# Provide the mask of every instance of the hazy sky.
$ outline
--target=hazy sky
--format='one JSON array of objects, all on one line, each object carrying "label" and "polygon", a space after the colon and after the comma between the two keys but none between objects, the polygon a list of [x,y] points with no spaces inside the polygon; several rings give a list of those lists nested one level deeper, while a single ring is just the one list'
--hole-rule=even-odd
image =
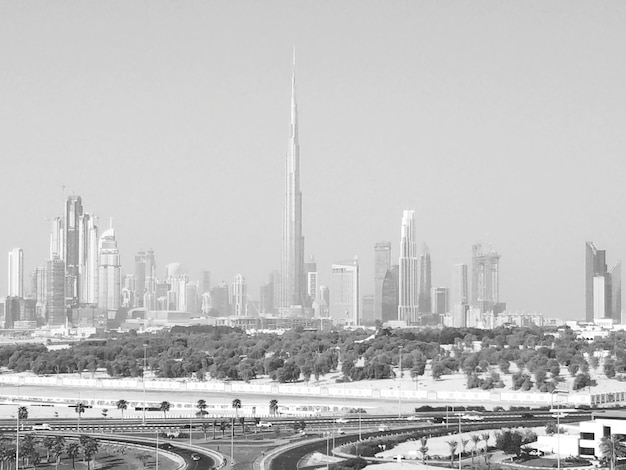
[{"label": "hazy sky", "polygon": [[[81,194],[86,210],[99,216],[103,228],[113,216],[125,272],[132,272],[133,255],[141,248],[154,248],[159,266],[179,260],[195,278],[200,269],[211,269],[214,283],[245,274],[253,298],[271,270],[280,267],[281,225],[289,116],[292,46],[297,47],[297,77],[306,253],[315,255],[322,283],[328,283],[331,262],[360,256],[362,294],[373,293],[373,247],[376,241],[391,240],[397,257],[402,209],[416,210],[418,235],[431,249],[434,285],[450,285],[451,264],[470,261],[472,244],[479,241],[501,252],[501,293],[510,308],[569,318],[584,317],[584,246],[587,239],[606,249],[610,265],[626,254],[624,206],[626,199],[626,3],[619,1],[292,1],[43,1],[3,0],[0,4],[0,142],[3,222],[0,234],[0,253],[22,246],[28,272],[45,261],[48,251],[49,219],[62,214],[64,194]],[[0,293],[6,293],[6,268],[0,271]]]}]

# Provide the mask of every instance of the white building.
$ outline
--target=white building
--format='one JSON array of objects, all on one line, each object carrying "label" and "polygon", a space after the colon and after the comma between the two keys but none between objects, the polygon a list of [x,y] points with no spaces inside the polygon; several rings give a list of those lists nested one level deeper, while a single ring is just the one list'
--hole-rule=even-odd
[{"label": "white building", "polygon": [[234,280],[232,290],[232,298],[233,312],[235,316],[247,316],[247,284],[245,278],[241,274],[237,274]]},{"label": "white building", "polygon": [[[99,243],[99,253],[100,257],[99,266],[99,270],[98,307],[109,312],[116,312],[121,304],[121,276],[120,257],[114,229],[110,228],[101,235]],[[111,318],[114,314],[109,315]]]},{"label": "white building", "polygon": [[413,210],[405,210],[402,216],[399,268],[399,289],[398,320],[404,321],[408,324],[416,324],[418,321],[419,300],[418,279],[418,259],[415,236],[415,215]]},{"label": "white building", "polygon": [[15,297],[24,298],[24,271],[23,250],[20,248],[15,248],[8,253],[8,297]]}]

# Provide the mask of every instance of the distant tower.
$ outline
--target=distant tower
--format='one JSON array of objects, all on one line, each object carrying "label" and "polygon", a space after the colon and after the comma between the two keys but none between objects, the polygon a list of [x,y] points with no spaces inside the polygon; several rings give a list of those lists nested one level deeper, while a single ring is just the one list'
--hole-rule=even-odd
[{"label": "distant tower", "polygon": [[67,198],[65,210],[65,257],[66,281],[66,298],[70,305],[77,305],[79,302],[80,288],[80,231],[81,220],[83,215],[83,208],[81,196],[72,195]]},{"label": "distant tower", "polygon": [[20,248],[15,248],[8,253],[8,296],[15,297],[24,298],[24,269],[23,250]]},{"label": "distant tower", "polygon": [[202,270],[200,274],[201,279],[200,284],[200,294],[208,293],[210,292],[211,284],[211,275],[210,271],[206,270]]},{"label": "distant tower", "polygon": [[431,302],[431,290],[432,286],[431,273],[431,260],[429,251],[427,246],[424,244],[422,254],[420,255],[419,266],[419,291],[418,308],[420,313],[424,314],[433,312]]},{"label": "distant tower", "polygon": [[298,117],[296,100],[295,77],[295,50],[294,58],[292,82],[290,135],[286,161],[286,183],[285,204],[283,218],[283,238],[281,272],[280,308],[287,309],[293,306],[304,306],[306,291],[304,271],[304,238],[302,234],[302,194],[300,188],[300,163],[298,133]]},{"label": "distant tower", "polygon": [[418,261],[415,237],[415,215],[413,210],[405,210],[403,214],[401,230],[400,255],[399,260],[399,293],[398,320],[405,321],[409,324],[413,324],[417,323],[418,315]]},{"label": "distant tower", "polygon": [[98,307],[104,310],[111,311],[117,311],[121,304],[121,278],[120,257],[114,229],[109,227],[100,237],[99,248],[100,261],[99,266],[99,296]]},{"label": "distant tower", "polygon": [[232,303],[234,311],[234,316],[247,316],[247,286],[245,278],[240,274],[236,274],[233,284],[232,295],[233,300]]},{"label": "distant tower", "polygon": [[483,312],[492,311],[499,302],[499,263],[500,255],[491,249],[489,253],[483,253],[481,244],[475,244],[472,248],[473,253],[472,262],[472,297],[471,302],[473,307],[477,307]]},{"label": "distant tower", "polygon": [[399,290],[399,265],[397,264],[390,267],[390,268],[386,273],[383,283],[381,303],[382,301],[382,315],[381,320],[384,322],[398,320]]},{"label": "distant tower", "polygon": [[47,262],[45,271],[46,275],[46,293],[45,297],[46,301],[45,309],[48,323],[49,326],[65,326],[67,317],[65,305],[65,264],[56,254],[52,259]]},{"label": "distant tower", "polygon": [[454,264],[452,272],[452,279],[451,302],[452,306],[459,304],[466,304],[469,302],[468,293],[468,270],[466,264]]},{"label": "distant tower", "polygon": [[359,270],[358,259],[355,257],[353,262],[339,263],[331,265],[331,276],[330,299],[329,313],[335,324],[341,324],[347,326],[356,326],[360,324],[359,285]]},{"label": "distant tower", "polygon": [[210,310],[214,310],[214,316],[228,316],[230,313],[230,308],[229,291],[228,286],[225,282],[221,282],[218,286],[211,288],[210,301]]},{"label": "distant tower", "polygon": [[80,218],[79,243],[79,251],[80,295],[79,297],[80,303],[93,304],[97,304],[98,300],[98,276],[99,250],[98,245],[99,241],[97,221],[96,217],[85,214]]},{"label": "distant tower", "polygon": [[142,307],[144,304],[144,296],[146,292],[146,255],[145,251],[141,250],[135,255],[135,279],[134,302],[134,307]]},{"label": "distant tower", "polygon": [[374,289],[374,320],[382,320],[383,296],[383,285],[387,272],[391,266],[391,242],[380,242],[375,244]]},{"label": "distant tower", "polygon": [[304,264],[305,281],[306,299],[305,304],[307,308],[310,308],[317,295],[317,280],[318,276],[317,269],[317,265],[313,256],[312,255],[310,261]]},{"label": "distant tower", "polygon": [[53,259],[55,255],[56,256],[63,261],[65,258],[65,232],[64,221],[62,217],[57,217],[52,220],[50,239],[50,246],[49,259]]},{"label": "distant tower", "polygon": [[434,287],[431,289],[432,309],[432,313],[440,315],[444,314],[449,313],[449,292],[448,288],[444,287]]},{"label": "distant tower", "polygon": [[586,242],[586,271],[585,275],[586,287],[586,320],[591,322],[597,319],[613,319],[615,323],[621,323],[621,262],[617,263],[609,273],[608,271],[605,250],[598,250],[593,242]]}]

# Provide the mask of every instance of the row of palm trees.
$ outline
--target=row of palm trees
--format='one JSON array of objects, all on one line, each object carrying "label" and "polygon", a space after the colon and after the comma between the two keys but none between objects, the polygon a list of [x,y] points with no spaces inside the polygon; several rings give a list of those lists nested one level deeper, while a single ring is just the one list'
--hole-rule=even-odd
[{"label": "row of palm trees", "polygon": [[[198,409],[197,416],[203,416],[207,414],[208,403],[203,399],[199,399],[196,404],[196,408]],[[127,400],[121,399],[116,402],[117,409],[121,411],[122,419],[124,418],[124,411],[128,409],[129,403]],[[168,401],[162,401],[159,406],[159,411],[163,413],[166,420],[167,414],[171,408],[171,403]],[[274,417],[277,413],[278,409],[278,400],[272,399],[269,403],[270,412]],[[238,413],[242,406],[242,401],[237,398],[232,400],[232,408],[235,409],[235,416],[238,417]],[[80,423],[80,416],[85,410],[85,405],[81,403],[76,403],[76,411],[78,414]],[[103,410],[103,416],[106,416],[107,410]]]},{"label": "row of palm trees", "polygon": [[[82,435],[77,439],[67,439],[62,436],[47,436],[41,439],[31,434],[26,434],[20,439],[19,446],[20,467],[26,467],[31,466],[34,470],[42,461],[41,453],[42,447],[46,450],[46,463],[50,462],[52,457],[57,470],[63,454],[72,461],[72,468],[75,469],[75,460],[81,456],[87,463],[87,468],[91,470],[91,463],[99,449],[99,444],[97,440],[87,435]],[[16,448],[14,439],[0,435],[0,470],[14,470],[16,466]]]},{"label": "row of palm trees", "polygon": [[[487,455],[488,443],[491,435],[487,432],[478,435],[474,434],[467,439],[461,437],[459,441],[453,440],[446,441],[449,447],[451,462],[451,468],[454,464],[454,458],[460,443],[461,449],[459,453],[459,460],[461,460],[462,455],[466,453],[466,449],[469,442],[473,442],[473,447],[471,451],[472,455],[472,467],[473,465],[475,456],[482,451],[484,454],[485,462],[488,466],[488,459]],[[426,455],[423,449],[425,448],[426,454],[428,450],[425,437],[423,437],[421,442],[422,446],[421,450],[423,459],[425,459]],[[481,442],[485,443],[484,447],[480,449],[478,447]]]}]

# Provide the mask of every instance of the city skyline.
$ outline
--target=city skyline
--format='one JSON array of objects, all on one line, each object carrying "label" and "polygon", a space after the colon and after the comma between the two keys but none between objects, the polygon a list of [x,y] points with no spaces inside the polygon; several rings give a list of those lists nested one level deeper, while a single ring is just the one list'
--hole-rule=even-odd
[{"label": "city skyline", "polygon": [[[26,276],[47,260],[49,221],[70,194],[81,195],[93,213],[114,218],[123,272],[132,273],[133,257],[142,248],[154,248],[163,264],[177,260],[192,273],[210,269],[214,286],[243,272],[252,293],[279,267],[286,128],[292,45],[298,48],[298,96],[301,113],[300,141],[307,154],[301,165],[307,255],[316,255],[320,285],[329,285],[332,261],[359,255],[362,294],[374,294],[374,243],[391,239],[393,253],[398,253],[397,219],[406,207],[416,211],[420,244],[426,241],[432,254],[432,286],[450,286],[450,266],[471,261],[471,244],[494,245],[503,256],[501,296],[511,310],[537,311],[547,316],[583,319],[585,314],[583,243],[592,239],[617,261],[626,250],[626,226],[614,217],[624,196],[622,159],[626,68],[620,59],[625,7],[619,3],[556,2],[549,5],[444,2],[412,4],[343,3],[344,7],[269,4],[175,6],[155,1],[148,19],[142,6],[125,4],[56,6],[37,1],[19,8],[11,2],[0,4],[0,49],[7,67],[1,76],[0,147],[10,179],[2,197],[9,224],[0,236],[5,252],[17,246],[23,248]],[[531,259],[550,259],[538,277]],[[591,174],[602,178],[602,185],[588,185]],[[165,38],[163,29],[178,33]]]}]

